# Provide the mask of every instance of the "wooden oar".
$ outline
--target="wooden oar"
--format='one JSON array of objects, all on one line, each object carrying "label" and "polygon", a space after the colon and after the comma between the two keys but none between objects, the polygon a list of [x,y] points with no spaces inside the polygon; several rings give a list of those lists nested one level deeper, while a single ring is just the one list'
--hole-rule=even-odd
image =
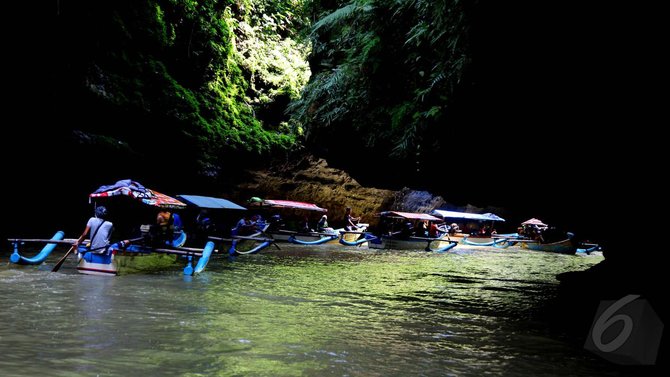
[{"label": "wooden oar", "polygon": [[60,268],[70,253],[75,249],[75,245],[72,245],[71,247],[65,254],[57,263],[54,267],[53,266],[52,272],[57,272]]}]

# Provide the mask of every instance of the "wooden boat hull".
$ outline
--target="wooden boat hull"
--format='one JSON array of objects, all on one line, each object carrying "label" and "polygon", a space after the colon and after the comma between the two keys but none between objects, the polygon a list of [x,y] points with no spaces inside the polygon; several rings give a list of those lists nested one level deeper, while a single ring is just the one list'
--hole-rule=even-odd
[{"label": "wooden boat hull", "polygon": [[454,242],[445,237],[432,240],[425,238],[411,238],[401,239],[390,236],[382,236],[374,239],[369,239],[368,243],[368,247],[372,249],[384,249],[405,250],[424,251],[439,250],[447,248],[451,245],[455,246]]},{"label": "wooden boat hull", "polygon": [[454,240],[458,240],[462,244],[473,246],[493,246],[495,240],[491,237],[484,237],[474,236],[468,235],[459,234],[451,236]]},{"label": "wooden boat hull", "polygon": [[101,276],[116,276],[119,272],[118,266],[114,257],[114,253],[106,254],[97,254],[89,252],[82,253],[84,254],[78,253],[77,256],[78,260],[77,269],[78,272],[83,274]]},{"label": "wooden boat hull", "polygon": [[177,266],[178,256],[159,253],[119,253],[115,250],[112,254],[107,255],[103,255],[91,253],[78,254],[77,272],[84,274],[102,276],[112,276],[140,272],[146,272],[162,270]]},{"label": "wooden boat hull", "polygon": [[[88,248],[80,246],[78,252],[78,257],[77,272],[84,274],[102,276],[114,276],[122,273],[143,272],[162,269],[170,267],[175,264],[178,258],[174,255],[167,255],[163,253],[153,253],[151,247],[136,245],[131,245],[125,250],[120,250],[117,243],[110,246],[106,252],[101,254],[88,252]],[[174,238],[170,246],[175,247],[182,247],[186,241],[187,237],[186,232],[179,232],[174,234]]]},{"label": "wooden boat hull", "polygon": [[500,235],[496,235],[487,237],[471,236],[467,235],[461,236],[451,236],[452,239],[459,241],[461,245],[464,245],[476,247],[492,247],[501,249],[502,248],[507,248],[514,245],[518,244],[518,235],[514,234],[504,234]]},{"label": "wooden boat hull", "polygon": [[[356,231],[359,233],[349,233],[343,230],[344,229],[339,229],[338,232],[344,232],[342,233],[341,234],[341,239],[345,241],[346,242],[353,243],[357,243],[357,246],[363,247],[367,247],[368,246],[368,242],[362,242],[358,243],[356,242],[364,238],[364,233],[367,228],[367,227],[359,231]],[[343,245],[337,238],[336,240],[332,242],[337,242]]]},{"label": "wooden boat hull", "polygon": [[520,242],[520,246],[529,250],[550,252],[564,254],[576,254],[577,247],[571,239],[567,239],[558,242],[552,243],[523,242]]},{"label": "wooden boat hull", "polygon": [[[77,272],[84,274],[106,276],[113,276],[127,273],[157,271],[173,268],[182,260],[186,260],[186,266],[183,270],[184,275],[192,275],[203,271],[210,259],[211,255],[214,251],[215,244],[211,241],[206,243],[204,249],[185,248],[187,247],[159,248],[137,245],[131,245],[122,251],[117,244],[113,244],[106,253],[99,254],[90,252],[82,245],[77,252],[78,257]],[[198,261],[194,269],[193,261]]]},{"label": "wooden boat hull", "polygon": [[176,255],[171,255],[159,253],[143,254],[131,254],[125,255],[122,253],[116,255],[116,261],[120,274],[125,274],[141,272],[149,272],[158,271],[176,268],[180,268],[184,265],[180,261],[180,257]]}]

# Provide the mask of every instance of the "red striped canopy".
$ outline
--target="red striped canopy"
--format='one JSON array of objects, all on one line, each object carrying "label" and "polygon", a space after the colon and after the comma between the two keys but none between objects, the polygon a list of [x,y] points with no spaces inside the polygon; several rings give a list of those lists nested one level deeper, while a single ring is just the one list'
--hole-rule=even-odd
[{"label": "red striped canopy", "polygon": [[327,212],[327,209],[321,208],[314,204],[310,203],[293,201],[283,200],[270,200],[267,199],[259,201],[253,201],[248,204],[252,207],[254,206],[276,208],[300,209],[321,212]]},{"label": "red striped canopy", "polygon": [[182,209],[187,207],[186,204],[174,198],[143,186],[137,182],[129,180],[122,180],[113,185],[107,186],[102,186],[88,196],[91,198],[102,198],[122,195],[131,197],[138,200],[147,205],[163,208]]}]

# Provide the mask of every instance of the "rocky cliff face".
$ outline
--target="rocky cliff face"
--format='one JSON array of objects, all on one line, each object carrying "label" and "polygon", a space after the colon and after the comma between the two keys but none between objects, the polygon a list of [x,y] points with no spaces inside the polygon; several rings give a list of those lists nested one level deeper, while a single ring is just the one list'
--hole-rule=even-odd
[{"label": "rocky cliff face", "polygon": [[377,214],[382,211],[393,210],[417,212],[428,212],[437,207],[443,206],[445,202],[442,197],[433,195],[425,191],[416,191],[405,188],[399,191],[388,190],[361,186],[357,181],[344,171],[330,167],[326,161],[305,155],[295,162],[271,167],[266,170],[248,171],[243,183],[238,185],[233,195],[241,203],[253,196],[257,196],[268,199],[282,199],[311,202],[328,209],[329,222],[336,227],[343,222],[344,213],[347,206],[351,207],[355,216],[361,216],[361,221],[375,226],[378,220]]},{"label": "rocky cliff face", "polygon": [[242,205],[253,196],[269,199],[283,199],[314,203],[328,210],[329,223],[336,227],[342,224],[346,206],[350,206],[355,216],[361,216],[361,221],[375,226],[378,222],[378,212],[394,210],[398,211],[427,213],[434,209],[447,206],[455,210],[475,213],[492,212],[506,217],[506,212],[503,208],[491,207],[478,207],[470,204],[459,207],[447,202],[443,197],[426,191],[414,190],[406,187],[398,191],[362,186],[345,171],[330,167],[326,160],[308,155],[303,155],[298,158],[290,158],[291,162],[276,163],[265,169],[248,170],[236,179],[236,183],[228,183],[225,196],[230,197]]},{"label": "rocky cliff face", "polygon": [[303,157],[296,162],[272,167],[266,170],[260,170],[248,171],[245,181],[237,186],[233,194],[241,204],[251,197],[256,196],[266,199],[282,199],[315,203],[321,207],[328,209],[329,221],[334,227],[343,222],[344,213],[347,206],[351,207],[355,216],[362,216],[362,222],[375,223],[377,213],[390,207],[395,200],[396,192],[389,190],[363,187],[344,171],[329,167],[325,160],[311,157]]}]

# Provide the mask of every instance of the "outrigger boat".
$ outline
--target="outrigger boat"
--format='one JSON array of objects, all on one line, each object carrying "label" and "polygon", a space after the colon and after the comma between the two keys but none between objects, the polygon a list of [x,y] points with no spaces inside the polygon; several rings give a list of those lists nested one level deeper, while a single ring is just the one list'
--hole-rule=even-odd
[{"label": "outrigger boat", "polygon": [[[430,212],[431,215],[438,217],[446,222],[450,222],[454,223],[461,222],[476,222],[480,224],[480,229],[483,229],[483,225],[487,222],[504,222],[504,219],[492,213],[488,213],[480,214],[436,209]],[[476,246],[486,246],[503,247],[504,243],[501,238],[491,234],[490,231],[482,233],[476,232],[472,234],[464,233],[450,229],[449,235],[456,240],[465,245]],[[490,229],[493,229],[492,224]]]},{"label": "outrigger boat", "polygon": [[[255,233],[247,236],[241,235],[233,235],[229,238],[214,236],[208,233],[207,239],[216,243],[230,243],[231,245],[228,250],[230,255],[253,254],[273,244],[275,240],[267,237],[263,235],[263,231],[267,228],[268,224],[262,221],[255,225],[258,231]],[[194,195],[177,195],[178,198],[197,208],[211,210],[241,210],[246,211],[247,209],[226,199],[206,196]]]},{"label": "outrigger boat", "polygon": [[523,240],[519,242],[520,247],[530,250],[539,251],[551,252],[563,254],[575,254],[577,250],[577,246],[573,240],[569,238],[561,241],[549,243],[543,243],[536,240]]},{"label": "outrigger boat", "polygon": [[[52,270],[56,271],[73,250],[77,255],[77,272],[84,274],[110,276],[119,275],[120,269],[133,267],[137,261],[145,261],[149,255],[157,256],[160,261],[159,266],[175,263],[174,255],[186,258],[187,264],[183,271],[184,275],[191,275],[203,271],[209,260],[215,246],[213,242],[209,242],[201,249],[183,247],[187,237],[183,230],[174,231],[174,237],[163,245],[152,245],[137,243],[145,240],[145,236],[129,240],[129,244],[122,242],[116,242],[100,250],[92,249],[84,242],[74,251],[74,239],[63,239],[64,235],[62,231],[57,232],[52,239],[10,239],[14,247],[14,251],[10,259],[11,263],[24,264],[42,264],[58,244],[68,244],[72,246]],[[129,180],[122,180],[111,186],[102,186],[88,197],[94,199],[118,196],[128,196],[150,206],[165,209],[182,209],[187,206],[183,202],[153,190],[146,188],[137,182]],[[34,257],[26,257],[19,254],[19,246],[29,242],[45,243],[47,245]],[[156,268],[156,261],[144,264]],[[194,258],[198,258],[195,267],[193,266]]]},{"label": "outrigger boat", "polygon": [[565,233],[566,239],[553,242],[545,242],[543,235],[549,226],[540,220],[535,218],[532,218],[521,223],[521,232],[523,235],[518,237],[514,240],[508,240],[512,242],[517,241],[520,247],[530,250],[550,252],[564,254],[576,254],[577,246],[573,239],[573,233]]},{"label": "outrigger boat", "polygon": [[263,231],[267,228],[268,224],[262,221],[260,221],[252,226],[257,230],[255,233],[247,235],[231,234],[230,238],[215,236],[208,233],[206,237],[209,242],[222,243],[230,243],[231,245],[228,250],[229,256],[235,256],[247,254],[252,254],[256,253],[272,244],[276,247],[279,248],[275,243],[274,239],[264,236]]},{"label": "outrigger boat", "polygon": [[[71,251],[77,252],[77,271],[83,274],[109,276],[118,275],[121,269],[137,269],[135,257],[141,257],[146,258],[149,254],[160,255],[175,255],[187,257],[187,265],[184,269],[184,275],[191,275],[203,271],[214,249],[214,243],[210,242],[202,249],[189,248],[181,246],[174,246],[182,236],[177,237],[172,247],[168,245],[164,248],[159,248],[141,245],[115,243],[105,247],[104,253],[99,253],[85,245],[91,240],[84,240],[84,244],[78,246],[77,251],[73,250],[75,239],[64,239],[63,231],[59,231],[50,239],[9,239],[13,246],[13,252],[9,259],[11,263],[26,265],[41,265],[58,245],[67,245],[72,246],[53,270],[56,271]],[[32,257],[23,256],[19,252],[19,247],[27,243],[45,243],[43,249],[36,255]],[[163,258],[162,265],[173,265],[176,260]],[[155,259],[150,262],[154,270],[158,267]],[[194,269],[193,265],[193,258],[199,258]],[[138,238],[129,241],[134,242],[144,239]]]},{"label": "outrigger boat", "polygon": [[[445,252],[455,247],[459,242],[450,239],[448,233],[443,233],[436,237],[428,237],[412,235],[407,231],[412,226],[412,222],[422,221],[435,222],[442,222],[442,220],[429,214],[421,213],[414,213],[394,211],[380,212],[380,222],[384,228],[390,230],[378,236],[369,233],[365,233],[365,237],[368,241],[368,247],[374,249],[416,250],[421,250],[437,252]],[[397,227],[402,230],[396,231]]]},{"label": "outrigger boat", "polygon": [[[520,223],[523,234],[516,233],[507,235],[500,235],[496,236],[496,243],[502,247],[517,245],[528,250],[550,252],[564,254],[584,253],[588,254],[594,251],[600,250],[599,244],[579,242],[574,239],[574,234],[570,232],[552,232],[548,225],[535,218]],[[560,240],[551,242],[546,242],[545,237],[554,238]],[[560,239],[560,235],[566,237],[565,239]]]},{"label": "outrigger boat", "polygon": [[[338,239],[342,237],[347,241],[354,242],[362,238],[364,242],[368,242],[362,237],[369,224],[361,223],[358,224],[359,227],[357,232],[347,232],[344,228],[321,232],[313,231],[284,229],[276,219],[270,218],[266,228],[260,232],[261,234],[276,241],[292,243],[302,245],[336,244]],[[249,208],[284,210],[298,210],[325,213],[328,210],[311,203],[283,200],[273,200],[269,199],[251,198]]]}]

